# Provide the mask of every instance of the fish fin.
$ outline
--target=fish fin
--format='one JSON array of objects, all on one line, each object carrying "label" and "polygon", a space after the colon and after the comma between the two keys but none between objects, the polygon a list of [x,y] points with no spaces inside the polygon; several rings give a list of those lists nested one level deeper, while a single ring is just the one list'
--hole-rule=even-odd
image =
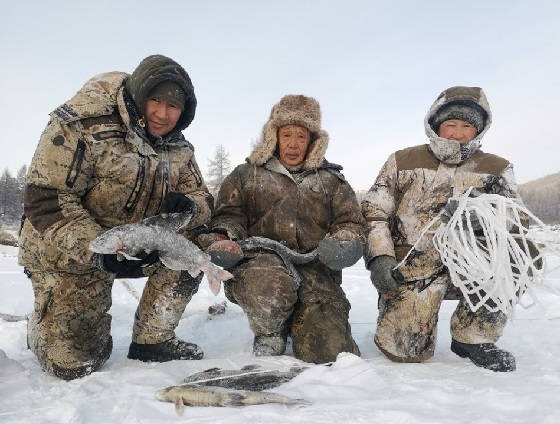
[{"label": "fish fin", "polygon": [[189,269],[186,269],[184,260],[175,259],[164,251],[160,251],[159,259],[163,265],[170,269],[175,270],[187,270],[194,279],[200,272],[199,270],[194,276]]},{"label": "fish fin", "polygon": [[250,365],[246,365],[241,368],[242,371],[246,371],[255,370],[261,368],[260,365],[252,364],[248,364]]},{"label": "fish fin", "polygon": [[175,408],[177,415],[182,416],[184,412],[184,406],[183,401],[181,396],[177,396],[174,401],[175,407]]},{"label": "fish fin", "polygon": [[221,282],[233,278],[233,275],[227,271],[220,268],[210,263],[210,266],[204,269],[204,271],[208,281],[210,289],[214,295],[218,295],[220,291],[221,286]]},{"label": "fish fin", "polygon": [[209,278],[208,281],[211,292],[216,296],[219,294],[221,287],[221,282],[220,280],[212,279]]},{"label": "fish fin", "polygon": [[244,400],[245,400],[245,396],[241,394],[237,393],[230,393],[232,394],[228,394],[228,406],[243,406],[245,405]]},{"label": "fish fin", "polygon": [[172,229],[176,232],[184,228],[190,221],[193,215],[191,211],[187,213],[173,213],[156,215],[143,220],[142,223],[149,226],[163,227]]}]

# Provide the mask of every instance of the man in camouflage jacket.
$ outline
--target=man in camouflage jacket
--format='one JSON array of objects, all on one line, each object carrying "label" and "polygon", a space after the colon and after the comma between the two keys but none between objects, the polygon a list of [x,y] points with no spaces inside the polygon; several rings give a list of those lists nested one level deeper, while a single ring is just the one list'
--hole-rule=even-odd
[{"label": "man in camouflage jacket", "polygon": [[361,257],[363,238],[363,220],[354,192],[341,173],[342,167],[328,162],[323,158],[328,144],[328,134],[321,129],[320,108],[315,99],[299,95],[284,96],[273,108],[269,120],[264,126],[262,140],[253,150],[246,164],[239,165],[224,181],[219,192],[211,228],[228,240],[242,240],[252,236],[259,236],[278,241],[299,254],[309,252],[321,245],[329,247],[321,262],[317,260],[295,267],[301,282],[287,269],[285,264],[276,253],[266,250],[246,251],[243,260],[230,270],[236,278],[225,284],[226,294],[230,300],[240,305],[247,315],[250,326],[255,335],[253,347],[255,355],[280,355],[285,351],[287,335],[292,336],[294,356],[305,361],[319,363],[335,360],[338,353],[344,351],[359,354],[358,348],[352,337],[348,317],[350,306],[341,287],[341,269],[356,262]]},{"label": "man in camouflage jacket", "polygon": [[193,120],[197,101],[190,78],[181,66],[167,57],[154,55],[143,60],[132,74],[113,72],[95,76],[72,98],[54,111],[41,137],[28,173],[24,199],[25,220],[21,231],[19,260],[32,282],[35,296],[34,309],[28,324],[28,343],[45,371],[64,379],[77,378],[97,370],[108,358],[112,349],[110,305],[112,284],[115,277],[149,277],[136,313],[129,357],[147,361],[202,358],[202,351],[195,345],[175,338],[174,330],[186,305],[197,289],[200,279],[163,267],[154,251],[141,261],[121,260],[114,255],[95,255],[87,249],[90,241],[108,229],[163,212],[193,211],[194,215],[187,231],[209,222],[214,202],[205,185],[195,159],[193,147],[181,133]]},{"label": "man in camouflage jacket", "polygon": [[[453,87],[444,91],[432,105],[425,119],[425,130],[430,142],[395,152],[387,160],[361,206],[369,229],[365,258],[373,282],[379,293],[379,319],[374,341],[383,353],[392,360],[402,362],[421,362],[431,357],[434,353],[438,312],[443,299],[450,294],[450,280],[430,237],[419,238],[424,227],[445,208],[448,218],[454,211],[455,203],[446,203],[451,196],[461,194],[471,187],[482,193],[492,193],[510,197],[518,197],[512,166],[506,159],[480,151],[481,140],[491,124],[491,112],[484,92],[479,87]],[[515,369],[515,358],[509,353],[497,348],[494,344],[501,335],[507,318],[502,312],[492,313],[484,308],[472,313],[465,299],[461,299],[451,319],[452,351],[463,357],[469,357],[476,365],[497,371],[510,371]],[[402,266],[392,270],[405,256],[413,245],[419,241],[418,245]]]}]

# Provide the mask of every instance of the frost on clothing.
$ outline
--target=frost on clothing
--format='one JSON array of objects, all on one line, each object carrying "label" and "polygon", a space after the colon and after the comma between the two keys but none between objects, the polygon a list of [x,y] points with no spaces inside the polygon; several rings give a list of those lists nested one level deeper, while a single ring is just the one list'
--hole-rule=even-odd
[{"label": "frost on clothing", "polygon": [[[211,226],[226,232],[230,238],[242,240],[248,237],[264,237],[280,242],[293,251],[305,254],[313,251],[328,234],[336,239],[363,238],[363,221],[354,192],[341,173],[341,167],[326,161],[323,156],[329,141],[327,134],[320,129],[320,114],[316,100],[300,96],[287,96],[272,108],[270,120],[264,125],[262,142],[252,151],[247,164],[240,165],[224,180],[217,198],[216,211]],[[308,362],[325,362],[334,360],[340,351],[360,353],[352,337],[348,317],[350,306],[341,287],[341,272],[332,270],[318,261],[295,265],[301,280],[300,288],[278,255],[260,250],[246,252],[244,261],[231,270],[236,279],[225,284],[227,296],[244,309],[259,346],[265,336],[270,335],[278,354],[283,352],[286,336],[291,334],[295,356]],[[305,126],[313,135],[306,158],[299,170],[288,170],[276,156],[276,132],[279,126],[287,124]]]},{"label": "frost on clothing", "polygon": [[[415,248],[399,268],[407,283],[394,293],[380,293],[380,313],[375,338],[376,343],[391,359],[405,361],[424,360],[431,356],[433,352],[437,314],[443,299],[449,291],[449,278],[429,235],[419,239],[421,233],[426,225],[439,214],[451,196],[462,194],[472,187],[482,193],[491,193],[511,197],[518,197],[512,166],[506,159],[480,151],[480,142],[491,122],[491,114],[485,95],[480,88],[454,87],[441,94],[429,110],[425,120],[425,129],[430,143],[412,147],[395,152],[389,157],[362,203],[362,211],[366,220],[368,232],[365,259],[367,264],[375,257],[385,255],[395,257],[399,263],[416,243]],[[486,111],[485,126],[475,138],[465,145],[439,137],[430,123],[433,116],[441,106],[449,103],[473,101]],[[455,339],[466,344],[494,342],[500,335],[505,324],[505,316],[498,315],[491,317],[483,312],[471,313],[465,303],[461,301],[452,321],[452,334]],[[431,284],[428,289],[422,290],[427,284]]]},{"label": "frost on clothing", "polygon": [[[461,145],[456,141],[443,139],[437,136],[429,123],[430,118],[437,108],[446,97],[438,98],[425,119],[425,127],[430,143],[407,148],[394,153],[388,158],[362,204],[362,210],[368,226],[368,240],[365,258],[367,263],[376,256],[385,255],[396,257],[397,261],[401,261],[418,239],[423,229],[444,207],[449,197],[464,193],[471,186],[482,193],[490,193],[504,195],[510,197],[518,197],[512,166],[508,161],[498,156],[482,152],[479,147],[481,138],[487,130],[491,120],[490,111],[482,92],[480,99],[480,106],[487,108],[488,116],[485,127],[477,137],[468,143],[469,150],[461,156]],[[442,269],[442,263],[429,237],[424,237],[404,265],[400,269],[406,280],[411,281],[429,278]]]},{"label": "frost on clothing", "polygon": [[129,259],[139,252],[146,252],[157,251],[160,261],[168,268],[174,270],[185,270],[195,279],[202,271],[206,276],[212,291],[216,296],[220,289],[222,281],[233,277],[227,271],[223,270],[210,262],[210,256],[202,251],[192,242],[185,237],[177,233],[179,229],[185,227],[188,223],[192,214],[170,214],[165,218],[158,216],[146,219],[142,222],[122,225],[109,230],[90,242],[90,249],[96,253],[107,254],[123,254]]},{"label": "frost on clothing", "polygon": [[[196,214],[182,233],[188,236],[190,230],[209,222],[214,202],[205,185],[194,156],[193,147],[181,133],[193,117],[180,121],[175,129],[163,137],[150,138],[140,121],[136,106],[124,86],[129,76],[119,71],[93,76],[74,97],[55,110],[41,137],[28,172],[24,203],[26,217],[20,237],[19,263],[25,267],[32,282],[35,296],[34,310],[29,322],[29,343],[43,369],[65,379],[76,378],[96,370],[106,361],[111,351],[110,323],[111,287],[115,275],[99,271],[92,262],[93,253],[88,248],[91,241],[108,229],[141,220],[159,213],[163,199],[168,192],[178,192],[190,197],[196,203]],[[187,273],[168,269],[157,263],[125,277],[149,277],[137,310],[132,339],[139,343],[156,344],[170,339],[187,303],[196,291],[200,281]],[[157,71],[180,68],[176,62],[162,56],[150,56],[161,64],[153,70],[159,79],[162,75]],[[183,70],[166,76],[188,89]]]},{"label": "frost on clothing", "polygon": [[164,196],[168,191],[176,191],[190,196],[196,203],[198,212],[189,225],[191,229],[208,221],[211,213],[212,199],[204,183],[196,162],[192,146],[178,130],[168,134],[163,142],[152,147],[145,137],[144,132],[130,116],[130,103],[122,86],[128,74],[114,72],[94,77],[70,100],[51,114],[51,119],[41,138],[28,172],[24,203],[26,219],[20,240],[20,263],[30,269],[62,270],[73,273],[90,271],[92,254],[88,248],[89,242],[106,229],[140,220],[158,213]]}]

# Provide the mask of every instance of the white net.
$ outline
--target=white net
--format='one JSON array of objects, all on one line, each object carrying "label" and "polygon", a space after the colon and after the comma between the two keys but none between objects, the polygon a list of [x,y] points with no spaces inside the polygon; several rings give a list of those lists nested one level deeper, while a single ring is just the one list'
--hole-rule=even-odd
[{"label": "white net", "polygon": [[[443,264],[448,268],[452,284],[460,289],[473,312],[483,306],[492,312],[501,311],[510,316],[524,294],[528,294],[533,301],[527,307],[534,305],[538,301],[534,291],[535,286],[545,286],[545,276],[548,272],[543,255],[548,252],[560,256],[560,241],[555,233],[517,200],[494,194],[483,194],[477,197],[469,197],[470,190],[463,195],[453,198],[458,201],[458,208],[447,224],[440,224],[433,237],[433,242],[440,255]],[[437,216],[424,230],[421,237],[441,220]],[[481,229],[474,230],[471,221],[473,214],[478,219]],[[533,227],[529,232],[529,221]]]},{"label": "white net", "polygon": [[[538,285],[544,286],[546,270],[543,254],[545,250],[554,252],[558,248],[554,242],[555,234],[526,208],[519,202],[514,199],[492,194],[483,194],[477,197],[470,197],[469,192],[455,199],[459,201],[458,208],[447,224],[440,225],[433,238],[434,245],[440,254],[443,264],[448,268],[452,283],[461,290],[472,311],[475,311],[483,306],[490,311],[501,311],[510,316],[513,310],[525,293],[530,295],[534,304],[537,300],[533,288]],[[482,229],[474,232],[470,218],[474,213]],[[529,222],[539,227],[540,241],[531,236],[537,233],[534,228],[529,232]]]}]

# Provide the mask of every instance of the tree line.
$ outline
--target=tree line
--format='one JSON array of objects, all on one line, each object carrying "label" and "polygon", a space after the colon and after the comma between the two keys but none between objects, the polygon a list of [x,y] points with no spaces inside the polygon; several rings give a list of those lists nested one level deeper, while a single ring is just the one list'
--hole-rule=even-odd
[{"label": "tree line", "polygon": [[519,192],[526,206],[539,218],[548,224],[556,224],[560,223],[560,172],[520,185]]},{"label": "tree line", "polygon": [[27,170],[27,166],[23,165],[17,172],[15,177],[11,174],[9,170],[5,169],[0,178],[0,221],[5,224],[10,225],[19,222],[23,213],[23,193],[25,185]]},{"label": "tree line", "polygon": [[[538,217],[548,224],[560,224],[560,172],[527,183],[519,186],[519,192],[526,206]],[[23,213],[23,193],[28,166],[24,165],[18,171],[13,177],[8,169],[4,170],[0,180],[0,224],[12,225],[18,223]],[[222,182],[231,170],[231,165],[229,154],[221,144],[216,149],[213,159],[207,159],[207,184],[212,194],[216,197]],[[367,192],[365,189],[356,191],[360,203]]]}]

